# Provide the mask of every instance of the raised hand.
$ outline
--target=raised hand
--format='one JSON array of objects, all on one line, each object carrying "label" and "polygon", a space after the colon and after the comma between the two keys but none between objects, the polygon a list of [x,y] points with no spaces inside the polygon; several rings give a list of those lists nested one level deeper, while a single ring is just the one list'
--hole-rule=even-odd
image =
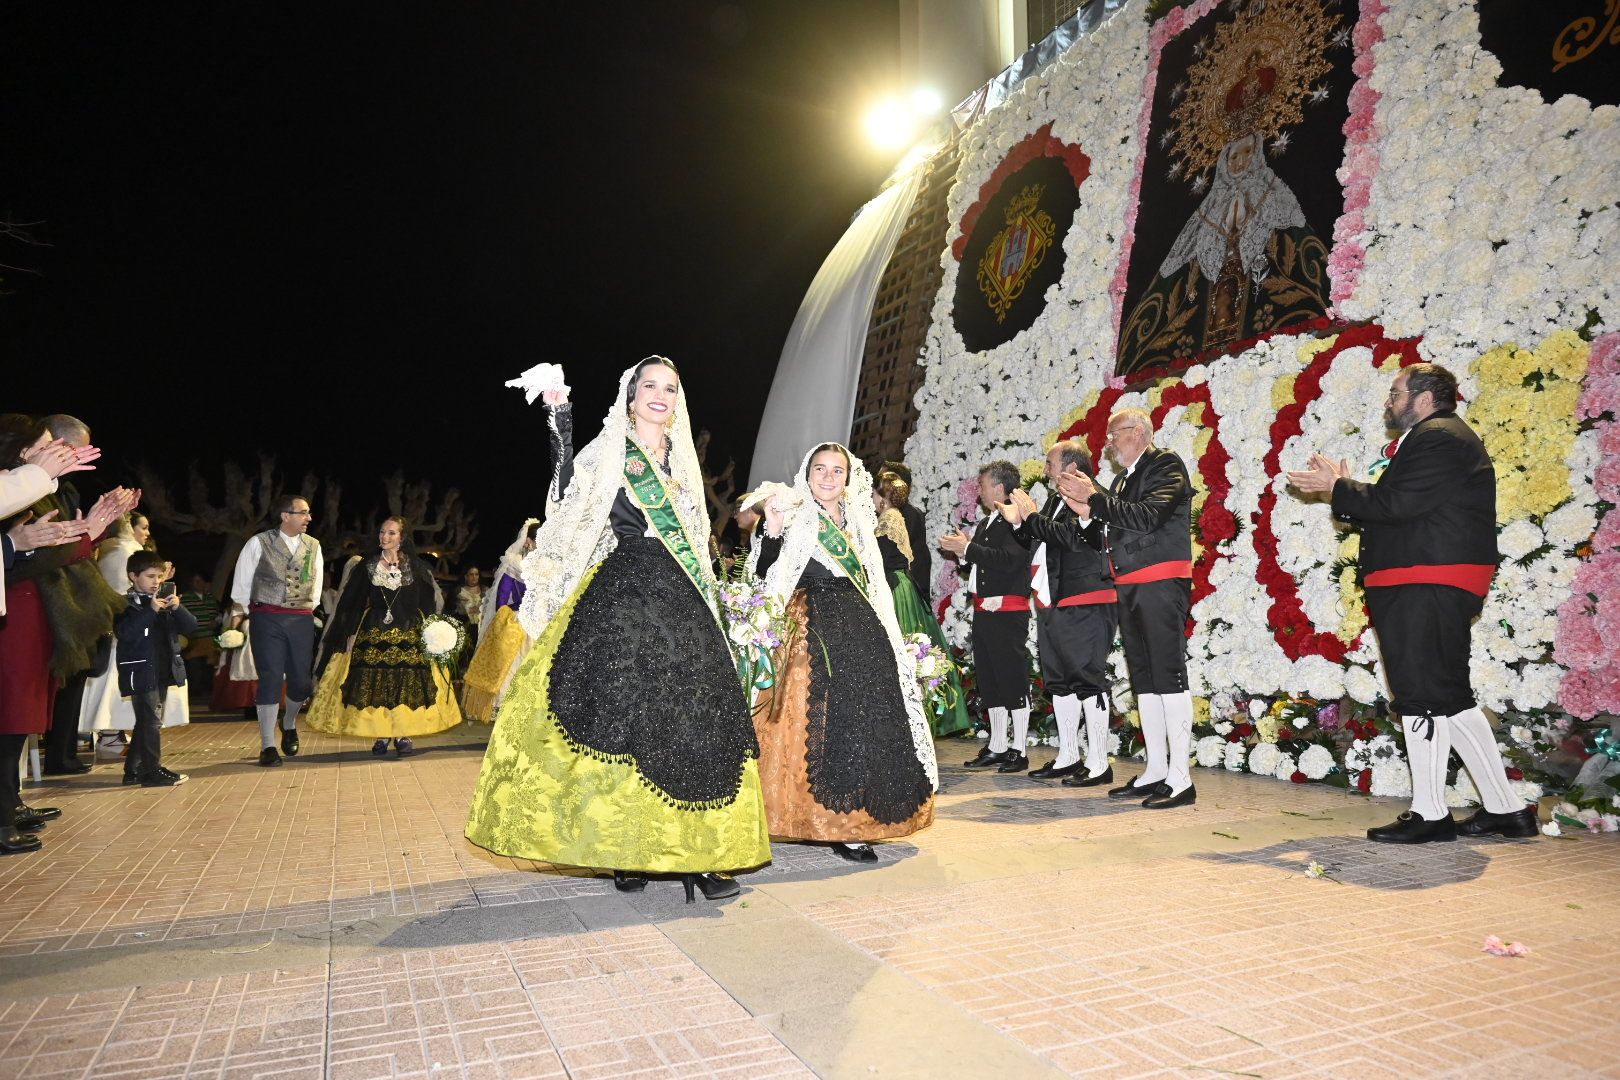
[{"label": "raised hand", "polygon": [[543,391],[541,397],[543,402],[546,406],[554,408],[568,402],[570,388],[565,386],[555,389],[550,389]]},{"label": "raised hand", "polygon": [[964,556],[970,539],[964,532],[958,530],[952,533],[945,534],[938,539],[937,545],[941,550],[960,558]]},{"label": "raised hand", "polygon": [[31,512],[25,514],[8,532],[16,551],[25,551],[43,547],[56,546],[74,541],[85,534],[86,526],[82,519],[63,521],[54,520],[58,511],[52,510],[36,521],[32,520],[33,516]]},{"label": "raised hand", "polygon": [[23,462],[37,465],[53,478],[70,473],[91,470],[96,467],[89,463],[99,458],[101,451],[97,448],[89,446],[74,448],[61,439],[25,450],[22,455]]},{"label": "raised hand", "polygon": [[93,538],[100,537],[115,520],[137,504],[139,500],[139,492],[126,488],[118,487],[102,495],[93,506],[89,514],[83,518],[87,526],[87,535]]},{"label": "raised hand", "polygon": [[1310,494],[1329,493],[1339,479],[1348,477],[1349,473],[1348,461],[1342,460],[1336,465],[1333,461],[1320,453],[1313,453],[1305,470],[1290,471],[1286,474],[1289,483],[1299,491]]},{"label": "raised hand", "polygon": [[1087,503],[1096,490],[1095,485],[1091,479],[1072,466],[1056,477],[1056,485],[1061,496],[1072,503]]}]

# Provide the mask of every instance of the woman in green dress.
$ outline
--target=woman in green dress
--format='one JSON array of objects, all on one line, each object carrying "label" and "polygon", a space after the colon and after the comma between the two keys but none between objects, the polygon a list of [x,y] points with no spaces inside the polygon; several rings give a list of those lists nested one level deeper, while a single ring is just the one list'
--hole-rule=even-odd
[{"label": "woman in green dress", "polygon": [[621,891],[641,891],[652,874],[681,874],[689,902],[698,888],[711,900],[737,894],[739,885],[725,873],[769,863],[770,848],[759,778],[758,748],[746,699],[718,612],[716,584],[707,554],[709,528],[703,484],[678,374],[670,362],[655,355],[626,372],[601,432],[575,459],[572,450],[572,416],[559,370],[543,364],[516,382],[545,400],[555,467],[545,519],[523,564],[525,593],[518,616],[533,643],[504,692],[470,812],[467,838],[496,853],[547,862],[612,869]]},{"label": "woman in green dress", "polygon": [[[950,651],[938,622],[913,583],[908,571],[914,557],[904,519],[899,508],[909,499],[909,484],[895,472],[881,471],[873,488],[873,500],[877,518],[877,537],[885,572],[888,576],[898,623],[903,635],[923,634],[948,656]],[[944,697],[929,711],[929,722],[933,735],[940,737],[966,733],[974,726],[968,714],[959,674],[953,667],[947,679]]]}]

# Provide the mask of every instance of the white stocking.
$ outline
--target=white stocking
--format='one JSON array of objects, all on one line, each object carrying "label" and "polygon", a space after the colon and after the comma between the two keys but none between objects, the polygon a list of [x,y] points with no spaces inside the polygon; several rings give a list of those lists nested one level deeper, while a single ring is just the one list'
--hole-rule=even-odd
[{"label": "white stocking", "polygon": [[1013,743],[1012,748],[1020,755],[1027,754],[1028,733],[1030,716],[1030,710],[1027,705],[1011,711],[1013,734]]},{"label": "white stocking", "polygon": [[1109,766],[1107,750],[1108,744],[1110,712],[1105,694],[1094,694],[1083,701],[1086,750],[1086,768],[1089,776],[1094,777],[1104,772]]},{"label": "white stocking", "polygon": [[1144,787],[1164,781],[1168,774],[1168,753],[1165,710],[1161,695],[1140,692],[1136,697],[1146,755],[1146,767],[1142,775],[1133,782],[1133,786]]},{"label": "white stocking", "polygon": [[258,705],[256,709],[261,733],[261,748],[267,748],[276,747],[277,715],[279,711],[279,705],[271,705]]},{"label": "white stocking", "polygon": [[295,730],[298,717],[306,702],[288,700],[281,721],[282,729],[288,731]]},{"label": "white stocking", "polygon": [[1003,753],[1007,750],[1008,716],[1008,710],[1000,707],[991,707],[988,711],[990,732],[989,751],[996,754]]},{"label": "white stocking", "polygon": [[1167,781],[1173,794],[1178,794],[1191,786],[1190,769],[1191,740],[1193,721],[1193,710],[1190,692],[1184,691],[1176,694],[1162,695],[1161,700],[1166,726],[1168,758]]},{"label": "white stocking", "polygon": [[1449,814],[1444,801],[1445,780],[1450,751],[1450,725],[1446,717],[1401,716],[1413,790],[1412,811],[1427,821],[1435,821]]},{"label": "white stocking", "polygon": [[1526,805],[1525,800],[1514,793],[1505,772],[1505,767],[1494,735],[1482,712],[1476,706],[1448,718],[1452,744],[1461,759],[1481,796],[1486,811],[1499,814],[1518,812]]},{"label": "white stocking", "polygon": [[1053,767],[1062,768],[1075,764],[1080,758],[1078,746],[1081,708],[1078,697],[1072,693],[1054,696],[1052,700],[1059,742],[1057,755],[1053,762]]}]

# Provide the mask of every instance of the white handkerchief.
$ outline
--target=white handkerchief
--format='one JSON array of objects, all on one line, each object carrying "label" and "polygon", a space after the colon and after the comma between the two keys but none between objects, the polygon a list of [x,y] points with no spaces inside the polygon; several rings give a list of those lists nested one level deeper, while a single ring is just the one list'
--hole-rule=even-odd
[{"label": "white handkerchief", "polygon": [[526,397],[526,403],[531,404],[543,393],[549,390],[559,390],[566,391],[570,389],[564,381],[564,374],[559,364],[541,363],[527,370],[518,378],[508,381],[503,385],[523,390]]}]

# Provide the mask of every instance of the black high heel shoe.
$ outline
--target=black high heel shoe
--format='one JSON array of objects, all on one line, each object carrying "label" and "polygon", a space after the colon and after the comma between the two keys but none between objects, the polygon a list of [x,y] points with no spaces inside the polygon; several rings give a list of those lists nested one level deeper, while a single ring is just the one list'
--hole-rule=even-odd
[{"label": "black high heel shoe", "polygon": [[615,888],[619,891],[629,893],[638,893],[644,891],[648,882],[648,878],[645,874],[615,870],[613,874]]},{"label": "black high heel shoe", "polygon": [[868,843],[848,843],[836,842],[832,844],[832,852],[849,861],[860,863],[870,863],[878,861],[878,857],[875,851]]},{"label": "black high heel shoe", "polygon": [[687,904],[695,902],[695,890],[701,890],[706,899],[715,900],[733,897],[740,893],[740,886],[735,879],[725,875],[710,873],[701,874],[683,874],[682,878]]}]

